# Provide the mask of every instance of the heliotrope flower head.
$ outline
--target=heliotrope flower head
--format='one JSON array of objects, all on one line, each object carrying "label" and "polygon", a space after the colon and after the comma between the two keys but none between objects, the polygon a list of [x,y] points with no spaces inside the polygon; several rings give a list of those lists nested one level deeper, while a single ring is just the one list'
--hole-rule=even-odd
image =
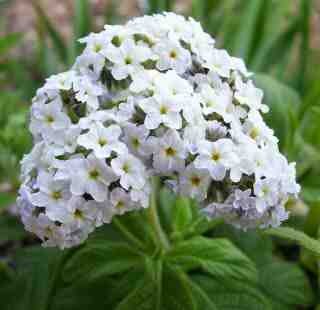
[{"label": "heliotrope flower head", "polygon": [[276,138],[270,128],[263,121],[262,114],[269,110],[263,103],[263,92],[255,86],[242,60],[231,56],[224,50],[214,48],[215,40],[202,30],[201,25],[191,18],[187,19],[172,13],[167,13],[136,18],[122,26],[106,25],[104,31],[92,34],[79,41],[87,45],[70,70],[50,77],[32,101],[30,129],[34,138],[34,148],[22,161],[22,182],[19,199],[20,213],[26,228],[40,237],[47,246],[69,247],[82,243],[97,226],[111,222],[113,216],[148,207],[151,190],[151,177],[158,176],[176,192],[184,196],[197,200],[203,213],[209,217],[222,217],[228,222],[241,228],[277,226],[289,216],[284,207],[289,197],[297,195],[299,188],[295,180],[295,168],[279,151]]}]

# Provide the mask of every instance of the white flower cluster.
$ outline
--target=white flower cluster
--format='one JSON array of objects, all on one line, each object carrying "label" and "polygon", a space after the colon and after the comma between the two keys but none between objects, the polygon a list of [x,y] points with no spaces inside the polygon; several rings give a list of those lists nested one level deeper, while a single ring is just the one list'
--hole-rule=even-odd
[{"label": "white flower cluster", "polygon": [[263,92],[255,87],[242,60],[231,56],[225,51],[214,47],[214,40],[203,30],[198,22],[172,13],[137,18],[122,26],[106,26],[103,32],[91,34],[80,41],[87,45],[70,71],[50,77],[37,93],[32,106],[30,127],[35,143],[33,150],[22,161],[22,184],[19,197],[20,213],[26,228],[40,237],[47,246],[69,247],[80,243],[97,227],[112,220],[112,216],[129,211],[147,207],[151,190],[150,179],[156,174],[177,193],[197,200],[208,217],[223,217],[229,222],[241,228],[275,226],[288,217],[284,206],[289,197],[300,192],[295,180],[295,167],[280,154],[273,131],[264,123],[261,113],[267,112],[268,108],[262,102]]}]

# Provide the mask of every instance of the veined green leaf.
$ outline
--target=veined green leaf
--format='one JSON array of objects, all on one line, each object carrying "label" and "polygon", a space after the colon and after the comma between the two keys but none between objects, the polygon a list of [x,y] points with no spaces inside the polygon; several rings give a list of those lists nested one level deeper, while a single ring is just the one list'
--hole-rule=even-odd
[{"label": "veined green leaf", "polygon": [[[45,249],[38,247],[33,247],[26,249],[20,250],[15,259],[16,269],[16,275],[14,280],[8,289],[7,294],[3,300],[2,298],[2,307],[6,310],[21,310],[28,309],[41,310],[48,309],[55,290],[57,285],[56,281],[59,270],[59,265],[62,259],[63,255],[61,251],[53,249]],[[17,298],[18,294],[19,291],[19,298]]]},{"label": "veined green leaf", "polygon": [[268,234],[269,235],[286,239],[293,241],[297,243],[301,246],[309,250],[315,254],[313,255],[320,256],[320,242],[306,235],[305,233],[301,232],[289,227],[279,227],[277,228],[271,228],[264,231],[264,233]]},{"label": "veined green leaf", "polygon": [[187,277],[185,273],[180,270],[182,269],[166,264],[164,264],[162,279],[162,284],[161,309],[172,310],[197,310],[195,302],[192,296],[192,290]]},{"label": "veined green leaf", "polygon": [[166,259],[167,261],[180,267],[187,271],[195,270],[200,268],[205,272],[217,278],[231,277],[231,278],[254,282],[257,278],[256,270],[254,264],[238,249],[229,241],[226,239],[211,239],[199,236],[179,243],[168,253]]},{"label": "veined green leaf", "polygon": [[278,261],[264,266],[260,268],[259,277],[259,283],[261,283],[262,289],[268,298],[272,301],[273,305],[277,305],[279,309],[285,308],[286,306],[290,307],[302,305],[306,306],[311,304],[313,300],[313,295],[312,290],[305,274],[298,266],[290,263]]},{"label": "veined green leaf", "polygon": [[64,269],[64,279],[69,282],[75,281],[76,279],[85,278],[92,280],[98,278],[121,273],[135,266],[143,263],[143,258],[140,253],[126,243],[122,242],[115,242],[106,240],[97,242],[91,242],[87,244],[73,255],[71,259],[67,263]]},{"label": "veined green leaf", "polygon": [[253,230],[247,231],[242,231],[229,225],[222,225],[215,229],[212,235],[216,238],[217,237],[223,238],[221,237],[227,238],[232,241],[235,246],[236,246],[252,260],[257,266],[264,265],[272,261],[272,254],[273,248],[272,241],[271,237],[263,234],[260,230],[254,231]]},{"label": "veined green leaf", "polygon": [[90,280],[84,279],[71,283],[71,285],[66,287],[63,286],[58,289],[53,299],[50,310],[68,310],[72,309],[83,310],[91,309],[98,310],[113,309],[133,291],[145,278],[145,272],[142,265],[138,267],[130,269],[129,271],[115,277],[113,276],[108,276]]},{"label": "veined green leaf", "polygon": [[272,308],[269,302],[261,292],[259,288],[242,281],[236,281],[228,279],[224,279],[220,281],[206,275],[194,275],[192,279],[194,295],[198,305],[198,309],[229,310],[237,309],[238,310],[271,310]]},{"label": "veined green leaf", "polygon": [[173,220],[172,218],[173,224],[173,231],[176,232],[180,232],[187,228],[191,223],[192,221],[192,212],[189,199],[181,197],[178,197],[175,204],[173,211]]},{"label": "veined green leaf", "polygon": [[128,310],[135,309],[148,310],[155,309],[156,305],[156,299],[157,301],[155,283],[149,280],[147,276],[141,280],[133,291],[124,299],[120,303],[114,310]]}]

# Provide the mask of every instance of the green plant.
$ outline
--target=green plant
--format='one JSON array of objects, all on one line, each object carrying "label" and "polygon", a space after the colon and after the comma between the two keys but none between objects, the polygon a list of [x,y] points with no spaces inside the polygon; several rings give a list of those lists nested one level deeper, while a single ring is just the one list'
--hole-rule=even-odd
[{"label": "green plant", "polygon": [[[38,248],[33,237],[26,234],[17,220],[2,211],[13,202],[18,181],[18,163],[22,156],[30,147],[30,138],[26,130],[27,104],[45,77],[69,67],[82,48],[75,39],[95,29],[87,1],[74,1],[73,38],[66,42],[48,13],[34,0],[33,5],[37,15],[37,43],[31,55],[21,57],[11,56],[9,52],[24,38],[21,34],[11,34],[0,39],[0,173],[1,182],[10,182],[14,189],[0,195],[0,244],[4,251],[0,264],[0,295],[3,309],[93,309],[278,309],[315,308],[319,303],[319,270],[318,266],[319,246],[320,204],[319,164],[320,160],[319,119],[320,77],[313,69],[319,64],[315,54],[310,49],[310,18],[314,11],[314,1],[300,0],[294,12],[292,1],[235,0],[193,1],[190,14],[200,21],[206,30],[215,36],[218,44],[234,54],[244,58],[252,71],[261,73],[255,75],[257,85],[265,90],[265,99],[271,110],[267,121],[280,139],[281,149],[290,160],[297,161],[298,179],[302,187],[301,197],[305,204],[288,205],[292,210],[292,216],[287,226],[277,230],[238,232],[219,221],[208,223],[198,214],[193,202],[182,200],[165,190],[159,192],[157,210],[161,225],[161,237],[147,211],[138,214],[134,213],[117,220],[111,226],[101,228],[82,246],[76,249],[62,251]],[[174,1],[149,1],[148,13],[174,9]],[[108,23],[119,19],[114,10],[106,10],[106,19]],[[169,248],[159,248],[157,238],[165,238],[170,244]]]},{"label": "green plant", "polygon": [[[34,309],[86,309],[90,307],[97,309],[153,309],[290,309],[294,306],[310,305],[315,300],[307,276],[298,265],[273,256],[273,243],[268,236],[257,232],[241,233],[216,221],[200,236],[197,227],[202,227],[206,220],[199,214],[196,205],[175,196],[166,190],[162,190],[158,198],[158,207],[154,206],[143,212],[133,213],[117,219],[112,226],[106,226],[97,231],[85,244],[74,250],[63,251],[34,248],[19,251],[15,259],[17,266],[16,270],[4,268],[3,273],[8,275],[9,281],[0,289],[0,293],[9,309],[22,309],[26,307]],[[320,247],[318,242],[309,240],[301,233],[283,229],[266,231],[270,234],[275,234],[299,240],[301,244],[311,249],[319,256]],[[161,231],[166,239],[166,244],[159,243],[159,231],[153,220],[149,220],[151,212],[161,223]],[[19,288],[23,293],[20,299],[11,298]]]}]

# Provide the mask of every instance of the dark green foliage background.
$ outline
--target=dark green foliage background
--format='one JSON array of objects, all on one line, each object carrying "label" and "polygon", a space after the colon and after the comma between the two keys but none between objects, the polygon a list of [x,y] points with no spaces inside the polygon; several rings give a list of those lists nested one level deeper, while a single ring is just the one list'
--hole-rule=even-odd
[{"label": "dark green foliage background", "polygon": [[[77,40],[91,31],[97,31],[88,0],[74,0],[74,13],[70,19],[73,29],[73,39],[66,43],[53,21],[37,0],[30,1],[37,16],[37,41],[31,54],[18,56],[11,52],[24,40],[24,33],[13,33],[0,37],[0,273],[0,308],[4,310],[47,310],[98,309],[134,310],[161,309],[165,310],[258,309],[320,309],[319,292],[319,263],[320,247],[318,242],[320,215],[320,93],[319,49],[310,49],[312,38],[311,25],[316,9],[317,1],[307,0],[193,0],[187,14],[202,22],[203,27],[217,39],[217,45],[226,49],[233,55],[242,57],[255,75],[255,83],[265,91],[265,101],[272,110],[265,118],[279,138],[281,150],[292,161],[296,161],[298,182],[302,185],[301,201],[289,205],[293,215],[284,228],[265,231],[240,232],[218,221],[208,222],[200,216],[193,202],[174,196],[165,189],[158,193],[158,213],[164,233],[170,244],[168,248],[163,248],[149,223],[148,211],[133,213],[117,219],[116,223],[100,228],[80,247],[70,250],[42,249],[35,238],[26,233],[18,219],[7,212],[15,199],[19,181],[19,161],[31,146],[31,138],[28,132],[28,111],[32,96],[48,75],[68,69],[82,49]],[[175,1],[149,0],[145,14],[175,9]],[[106,23],[123,23],[115,9],[119,3],[114,0],[105,13]],[[0,1],[0,12],[10,2]],[[133,239],[122,233],[121,225]]]}]

